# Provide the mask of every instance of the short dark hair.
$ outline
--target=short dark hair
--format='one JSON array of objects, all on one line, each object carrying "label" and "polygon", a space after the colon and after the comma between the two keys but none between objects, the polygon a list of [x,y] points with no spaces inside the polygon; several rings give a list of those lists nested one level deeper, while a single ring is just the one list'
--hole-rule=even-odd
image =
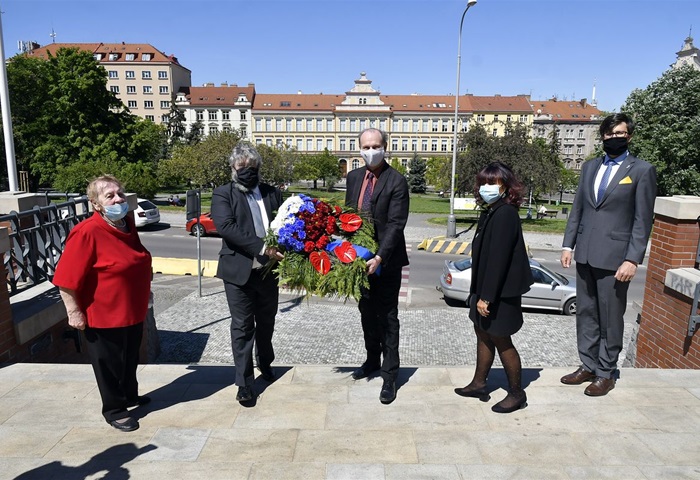
[{"label": "short dark hair", "polygon": [[602,122],[599,129],[600,136],[602,137],[606,134],[612,133],[613,129],[620,124],[625,123],[627,128],[628,135],[632,136],[635,128],[635,124],[632,118],[628,115],[624,113],[616,113],[605,118]]},{"label": "short dark hair", "polygon": [[477,174],[474,189],[474,195],[478,204],[483,204],[479,191],[479,187],[485,184],[494,184],[499,183],[503,185],[505,190],[504,202],[518,207],[523,203],[525,186],[516,176],[510,167],[504,163],[497,161],[491,163],[485,167]]}]

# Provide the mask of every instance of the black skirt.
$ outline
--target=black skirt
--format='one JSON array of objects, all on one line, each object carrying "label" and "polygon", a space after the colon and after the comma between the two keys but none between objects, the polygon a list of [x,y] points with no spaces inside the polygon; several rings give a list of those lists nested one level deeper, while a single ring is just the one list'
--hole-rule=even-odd
[{"label": "black skirt", "polygon": [[521,297],[500,298],[498,301],[494,302],[489,305],[489,315],[483,318],[478,312],[476,305],[478,299],[476,295],[471,295],[469,307],[469,317],[477,326],[491,335],[502,337],[513,335],[519,331],[523,324],[523,319],[521,303]]}]

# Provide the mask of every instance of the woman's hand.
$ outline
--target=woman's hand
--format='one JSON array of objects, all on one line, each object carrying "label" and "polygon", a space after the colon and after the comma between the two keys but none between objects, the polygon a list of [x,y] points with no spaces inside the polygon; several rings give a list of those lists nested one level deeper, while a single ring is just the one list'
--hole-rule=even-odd
[{"label": "woman's hand", "polygon": [[68,312],[68,322],[70,326],[78,330],[84,330],[86,326],[86,321],[85,316],[83,312],[79,310],[75,311]]},{"label": "woman's hand", "polygon": [[477,302],[476,307],[478,312],[481,316],[486,317],[489,315],[489,302],[486,301],[482,299],[481,299]]}]

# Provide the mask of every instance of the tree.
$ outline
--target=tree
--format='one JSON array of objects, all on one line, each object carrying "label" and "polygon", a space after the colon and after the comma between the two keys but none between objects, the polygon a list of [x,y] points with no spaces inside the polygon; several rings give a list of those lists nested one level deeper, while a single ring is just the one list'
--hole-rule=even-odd
[{"label": "tree", "polygon": [[204,135],[204,125],[200,120],[196,120],[191,126],[190,131],[186,132],[184,138],[185,142],[189,145],[194,145],[200,142]]},{"label": "tree", "polygon": [[62,48],[46,60],[19,55],[10,61],[7,68],[15,139],[16,156],[20,169],[31,171],[30,188],[34,189],[39,186],[56,186],[72,191],[83,191],[91,177],[104,173],[111,173],[118,176],[126,165],[140,163],[153,169],[162,155],[164,143],[164,129],[151,122],[146,122],[129,113],[119,99],[107,89],[107,72],[95,60],[90,52]]},{"label": "tree", "polygon": [[186,134],[185,117],[184,112],[177,107],[175,100],[175,94],[171,96],[170,109],[168,116],[168,123],[167,132],[169,140],[171,144],[180,143],[185,141]]},{"label": "tree", "polygon": [[432,185],[437,191],[447,192],[451,187],[451,171],[452,159],[447,157],[430,157],[426,163],[426,180],[428,185]]},{"label": "tree", "polygon": [[425,176],[427,167],[426,165],[426,161],[414,153],[414,156],[411,162],[408,177],[408,182],[411,193],[425,193],[426,189],[426,180]]},{"label": "tree", "polygon": [[292,148],[281,144],[275,147],[260,144],[256,147],[263,160],[261,175],[263,181],[272,185],[281,185],[292,181],[293,175],[293,167],[300,155]]},{"label": "tree", "polygon": [[460,145],[466,145],[467,151],[459,156],[458,167],[458,191],[463,192],[472,192],[474,180],[479,170],[491,162],[500,161],[509,165],[520,180],[535,192],[547,192],[552,191],[560,184],[561,162],[558,157],[558,151],[542,139],[532,139],[529,134],[529,128],[525,125],[518,123],[507,123],[503,137],[496,137],[488,134],[485,127],[479,124],[472,126],[468,132],[462,136]]},{"label": "tree", "polygon": [[211,133],[200,142],[192,145],[186,144],[175,145],[170,158],[161,161],[159,165],[158,176],[161,180],[176,183],[186,183],[200,188],[207,187],[215,187],[229,182],[231,178],[231,171],[228,159],[233,149],[241,139],[238,131]]},{"label": "tree", "polygon": [[341,173],[337,157],[333,156],[326,148],[322,154],[312,155],[302,155],[298,162],[294,167],[294,177],[299,180],[312,180],[314,189],[318,188],[317,185],[318,180],[322,180],[329,192],[341,177]]},{"label": "tree", "polygon": [[688,65],[677,69],[670,69],[645,89],[636,89],[630,95],[620,110],[631,115],[637,124],[630,147],[631,153],[653,164],[657,168],[658,182],[658,196],[666,196],[678,194],[693,195],[700,195],[700,122],[700,73]]},{"label": "tree", "polygon": [[391,166],[404,176],[406,176],[407,172],[407,169],[401,162],[398,158],[391,158],[390,163]]}]

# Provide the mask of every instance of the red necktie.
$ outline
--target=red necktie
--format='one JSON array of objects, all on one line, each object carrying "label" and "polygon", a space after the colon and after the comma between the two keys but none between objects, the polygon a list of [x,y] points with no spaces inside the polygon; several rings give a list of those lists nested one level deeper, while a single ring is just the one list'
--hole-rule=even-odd
[{"label": "red necktie", "polygon": [[370,211],[371,203],[371,199],[373,191],[373,181],[375,177],[373,173],[369,172],[367,176],[367,182],[365,190],[363,196],[361,206],[361,210],[366,212]]}]

